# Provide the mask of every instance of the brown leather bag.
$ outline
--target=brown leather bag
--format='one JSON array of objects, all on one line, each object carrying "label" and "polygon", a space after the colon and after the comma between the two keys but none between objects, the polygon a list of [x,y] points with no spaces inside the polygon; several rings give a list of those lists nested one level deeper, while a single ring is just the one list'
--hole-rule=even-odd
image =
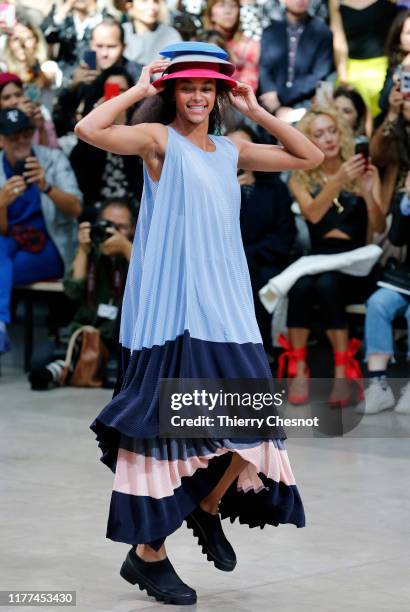
[{"label": "brown leather bag", "polygon": [[[103,384],[103,368],[108,359],[109,355],[108,350],[102,342],[99,330],[91,326],[83,326],[75,331],[70,338],[67,350],[64,368],[60,383],[62,385],[66,384],[77,387],[101,387]],[[69,378],[70,366],[72,370],[72,363],[75,346],[80,341],[81,347],[71,376]]]}]

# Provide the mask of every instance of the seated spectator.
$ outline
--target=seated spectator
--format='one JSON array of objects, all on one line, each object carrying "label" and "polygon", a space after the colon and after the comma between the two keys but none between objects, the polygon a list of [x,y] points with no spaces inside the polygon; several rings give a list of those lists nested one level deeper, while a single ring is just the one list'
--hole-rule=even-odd
[{"label": "seated spectator", "polygon": [[63,85],[67,85],[75,68],[83,57],[84,52],[89,48],[92,32],[96,25],[101,22],[106,15],[106,10],[100,10],[97,0],[72,0],[61,3],[59,7],[53,4],[48,14],[41,25],[47,44],[58,46],[56,60],[64,76]]},{"label": "seated spectator", "polygon": [[376,130],[370,142],[370,154],[375,164],[383,170],[382,200],[385,213],[396,211],[402,195],[407,175],[410,169],[410,153],[409,144],[410,122],[410,100],[406,100],[400,90],[399,85],[395,85],[390,92],[388,112],[383,122]]},{"label": "seated spectator", "polygon": [[5,325],[10,322],[10,297],[14,286],[62,276],[65,266],[71,262],[76,239],[76,219],[81,211],[81,197],[76,180],[68,161],[62,152],[32,144],[34,129],[27,115],[16,108],[0,111],[0,131],[3,147],[0,158],[0,353],[10,349]]},{"label": "seated spectator", "polygon": [[275,21],[263,32],[261,44],[260,77],[261,104],[271,113],[276,113],[279,118],[287,120],[291,107],[308,107],[315,90],[318,81],[326,79],[332,71],[333,61],[332,35],[328,27],[321,19],[310,16],[308,12],[309,0],[285,0],[286,12],[285,18],[280,21]]},{"label": "seated spectator", "polygon": [[[408,173],[405,184],[405,192],[401,197],[400,205],[395,212],[392,226],[389,235],[391,242],[397,246],[407,245],[407,257],[404,265],[407,281],[402,287],[407,293],[391,288],[383,287],[377,290],[368,300],[365,324],[365,338],[367,366],[370,384],[365,393],[365,400],[358,409],[365,414],[375,414],[393,407],[396,402],[391,388],[387,379],[387,371],[388,365],[394,353],[392,324],[395,318],[401,315],[405,316],[407,320],[408,331],[410,331],[410,284],[408,280],[410,276],[410,173]],[[396,413],[410,414],[410,384],[408,381],[401,391],[401,396],[395,408]],[[408,345],[408,360],[410,360],[410,345]]]},{"label": "seated spectator", "polygon": [[33,144],[38,144],[52,148],[59,148],[54,126],[50,114],[47,109],[38,102],[32,102],[28,97],[24,95],[24,88],[20,77],[12,73],[0,73],[0,110],[8,108],[18,108],[28,115],[35,129],[33,137]]},{"label": "seated spectator", "polygon": [[392,89],[397,83],[402,64],[407,64],[407,71],[410,67],[410,10],[405,10],[398,13],[390,28],[386,43],[386,51],[388,59],[388,68],[386,78],[379,99],[379,106],[384,116],[388,112],[389,100],[389,96]]},{"label": "seated spectator", "polygon": [[[332,254],[348,252],[366,244],[368,236],[375,232],[383,231],[385,224],[380,198],[380,184],[377,169],[360,154],[354,156],[354,142],[350,132],[335,110],[318,108],[307,112],[299,125],[300,130],[321,149],[326,157],[320,167],[310,171],[295,171],[290,179],[289,186],[307,222],[310,234],[312,254]],[[303,404],[308,398],[307,342],[312,325],[314,305],[320,305],[320,316],[334,352],[336,379],[349,379],[353,357],[349,354],[348,329],[345,310],[347,304],[363,301],[370,293],[373,287],[373,279],[348,275],[335,270],[300,278],[290,290],[287,323],[289,330],[288,372],[295,373],[294,383],[290,391],[290,401]],[[336,381],[329,401],[331,405],[342,406],[349,402],[351,394],[351,386],[339,386]]]},{"label": "seated spectator", "polygon": [[[239,171],[238,180],[241,187],[241,209],[240,213],[241,231],[250,274],[254,299],[255,311],[265,350],[268,355],[272,355],[272,345],[271,316],[263,306],[258,296],[259,289],[266,284],[268,280],[283,270],[289,263],[289,255],[295,236],[295,228],[294,217],[290,207],[292,202],[288,190],[277,174],[261,172]],[[258,138],[251,128],[243,124],[237,127],[236,131],[227,134],[231,140],[239,139],[258,143]]]},{"label": "seated spectator", "polygon": [[145,65],[161,57],[159,52],[166,46],[181,41],[181,37],[177,30],[167,24],[168,20],[168,12],[166,4],[164,0],[132,0],[128,5],[128,16],[130,20],[128,23],[124,23],[126,49],[124,54],[128,59],[143,65]]},{"label": "seated spectator", "polygon": [[[125,156],[117,155],[89,145],[80,139],[70,154],[70,161],[79,185],[84,197],[84,209],[98,208],[103,200],[115,198],[126,199],[131,202],[135,211],[141,197],[143,180],[142,175],[142,165],[139,157],[129,155]],[[116,84],[119,88],[119,94],[133,86],[133,81],[125,69],[118,66],[113,66],[100,74],[95,81],[84,109],[84,115],[91,111],[94,106],[104,101],[104,91],[107,84]],[[129,124],[135,107],[129,107],[126,115],[117,117],[117,124]]]},{"label": "seated spectator", "polygon": [[208,0],[207,7],[204,14],[204,28],[218,31],[225,38],[225,47],[237,69],[232,78],[247,82],[255,92],[258,86],[259,74],[259,67],[260,45],[259,41],[254,40],[245,36],[239,29],[240,17],[240,0]]},{"label": "seated spectator", "polygon": [[333,33],[334,51],[338,79],[341,85],[349,84],[359,91],[374,117],[380,112],[378,104],[379,96],[385,79],[387,68],[387,59],[385,55],[385,43],[389,29],[398,11],[395,2],[387,0],[375,0],[365,3],[358,3],[354,0],[330,0],[329,4],[331,29]]},{"label": "seated spectator", "polygon": [[61,72],[55,62],[49,60],[47,45],[40,29],[34,26],[27,20],[20,18],[7,38],[5,48],[1,58],[2,70],[17,74],[26,86],[26,92],[33,101],[39,100],[51,112],[54,96],[53,89],[61,84]]},{"label": "seated spectator", "polygon": [[120,23],[110,17],[106,17],[92,32],[90,47],[96,54],[96,69],[91,69],[83,61],[73,74],[70,86],[65,88],[60,92],[53,116],[58,136],[62,136],[73,131],[75,123],[75,114],[82,101],[85,103],[92,90],[92,84],[101,72],[112,66],[120,66],[126,70],[135,82],[139,77],[142,66],[124,57],[125,46],[123,29]]},{"label": "seated spectator", "polygon": [[[344,87],[340,86],[335,91],[333,95],[335,105],[339,112],[344,118],[351,129],[354,137],[362,136],[366,134],[366,122],[368,110],[362,97],[355,89],[345,86]],[[371,130],[366,135],[371,136]]]},{"label": "seated spectator", "polygon": [[[68,337],[82,325],[90,325],[100,330],[102,341],[110,353],[115,353],[118,342],[118,314],[121,303],[131,252],[135,223],[134,216],[129,206],[125,201],[113,199],[105,202],[99,213],[97,223],[93,226],[87,221],[80,223],[78,233],[78,249],[64,277],[64,290],[66,295],[77,304],[78,308],[68,329]],[[33,367],[29,377],[33,389],[46,390],[58,385],[63,367],[62,361],[56,359],[62,356],[51,343],[41,348],[33,358]],[[110,224],[107,228],[106,223]]]}]

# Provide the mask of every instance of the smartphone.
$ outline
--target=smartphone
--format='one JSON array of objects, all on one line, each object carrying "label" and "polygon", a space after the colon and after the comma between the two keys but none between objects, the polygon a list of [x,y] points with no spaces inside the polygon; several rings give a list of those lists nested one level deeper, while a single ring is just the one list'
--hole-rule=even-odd
[{"label": "smartphone", "polygon": [[16,23],[16,10],[15,6],[10,4],[4,3],[0,3],[0,21],[4,23],[6,27],[13,28]]},{"label": "smartphone", "polygon": [[120,87],[118,83],[112,83],[106,82],[104,85],[104,100],[108,100],[119,95],[120,93]]},{"label": "smartphone", "polygon": [[400,73],[400,91],[404,94],[409,94],[410,92],[410,71],[406,70],[403,68]]},{"label": "smartphone", "polygon": [[321,106],[325,106],[329,104],[333,99],[333,84],[328,81],[318,81],[316,89],[315,97],[317,104]]},{"label": "smartphone", "polygon": [[369,139],[365,136],[360,136],[355,139],[355,154],[362,154],[366,160],[366,162],[369,156]]},{"label": "smartphone", "polygon": [[26,160],[24,159],[18,159],[13,167],[13,173],[14,175],[23,176],[23,174],[25,170],[25,166]]},{"label": "smartphone", "polygon": [[24,94],[31,102],[35,103],[39,101],[41,97],[41,92],[39,87],[33,83],[26,83],[23,87]]},{"label": "smartphone", "polygon": [[96,52],[92,50],[89,49],[84,52],[83,57],[83,61],[86,63],[90,70],[96,70],[97,66],[96,59]]}]

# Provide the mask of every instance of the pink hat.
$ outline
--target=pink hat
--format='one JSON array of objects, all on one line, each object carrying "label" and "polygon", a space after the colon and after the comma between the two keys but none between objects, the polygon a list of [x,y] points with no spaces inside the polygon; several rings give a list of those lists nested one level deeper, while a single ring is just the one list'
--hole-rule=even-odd
[{"label": "pink hat", "polygon": [[1,72],[0,75],[0,90],[8,84],[10,83],[14,83],[22,88],[23,84],[23,83],[19,76],[16,74],[8,72]]},{"label": "pink hat", "polygon": [[165,82],[172,79],[185,78],[207,78],[223,80],[229,87],[233,87],[237,85],[236,81],[230,77],[222,73],[215,69],[205,68],[189,68],[174,72],[169,74],[165,74],[157,80],[153,81],[152,85],[155,87],[159,87]]}]

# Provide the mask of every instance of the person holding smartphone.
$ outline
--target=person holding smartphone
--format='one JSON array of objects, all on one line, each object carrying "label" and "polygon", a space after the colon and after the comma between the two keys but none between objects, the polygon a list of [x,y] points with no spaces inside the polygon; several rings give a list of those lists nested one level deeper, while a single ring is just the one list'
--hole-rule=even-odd
[{"label": "person holding smartphone", "polygon": [[[375,232],[381,233],[385,227],[385,217],[382,207],[379,174],[372,161],[361,153],[355,154],[352,134],[337,110],[328,106],[324,108],[317,107],[309,110],[299,124],[299,129],[321,149],[325,156],[322,165],[312,171],[297,171],[292,174],[289,186],[307,222],[311,241],[311,254],[323,255],[347,252],[365,245]],[[330,406],[345,406],[353,399],[352,386],[339,382],[353,377],[358,370],[358,365],[352,354],[355,343],[349,340],[345,308],[347,304],[364,301],[372,291],[375,282],[371,276],[366,279],[345,274],[335,270],[302,277],[294,284],[289,293],[287,324],[289,332],[289,345],[286,349],[288,375],[293,378],[288,400],[295,404],[305,404],[309,398],[309,369],[307,365],[307,344],[314,318],[314,307],[319,305],[321,319],[334,353],[334,373],[335,381],[329,399]]]},{"label": "person holding smartphone", "polygon": [[66,157],[62,152],[33,144],[34,129],[29,117],[18,108],[0,110],[0,133],[3,149],[0,155],[0,353],[10,349],[5,326],[10,322],[10,302],[12,290],[14,286],[62,276],[65,266],[71,263],[76,241],[76,219],[81,211],[81,195],[73,172]]}]

